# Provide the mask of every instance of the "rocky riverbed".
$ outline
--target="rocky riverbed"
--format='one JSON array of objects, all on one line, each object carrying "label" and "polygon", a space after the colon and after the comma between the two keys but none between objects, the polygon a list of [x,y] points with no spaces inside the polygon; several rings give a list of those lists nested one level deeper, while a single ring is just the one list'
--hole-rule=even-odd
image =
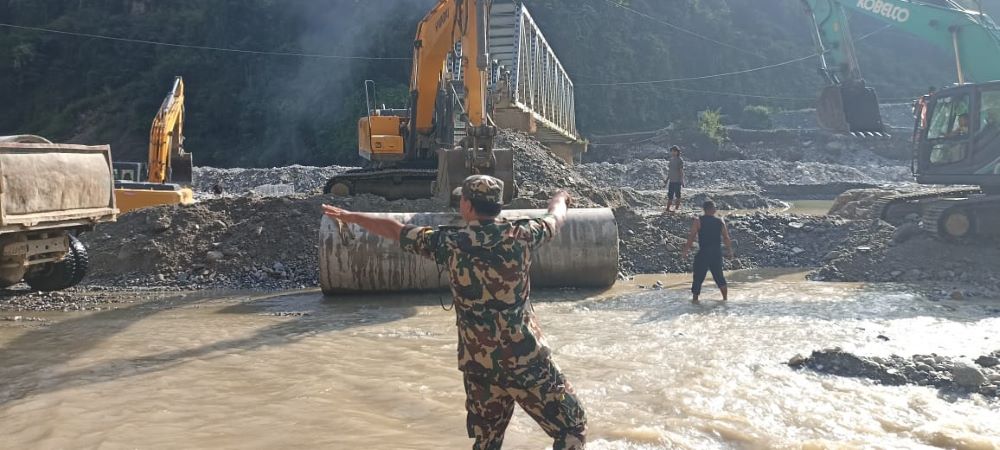
[{"label": "rocky riverbed", "polygon": [[[987,398],[1000,399],[1000,350],[969,360],[965,360],[933,354],[904,357],[893,355],[889,357],[858,356],[840,349],[828,349],[814,352],[808,357],[796,356],[789,361],[789,366],[798,369],[808,369],[823,373],[847,377],[866,378],[884,385],[897,386],[909,384],[935,387],[947,396],[966,396],[970,394],[979,394]],[[891,338],[879,335],[886,340]]]}]

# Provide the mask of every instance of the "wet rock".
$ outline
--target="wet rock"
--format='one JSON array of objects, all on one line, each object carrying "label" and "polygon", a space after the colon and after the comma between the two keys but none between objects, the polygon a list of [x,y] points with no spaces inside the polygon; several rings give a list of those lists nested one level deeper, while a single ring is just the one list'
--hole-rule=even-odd
[{"label": "wet rock", "polygon": [[814,351],[800,366],[824,373],[841,376],[867,378],[878,381],[887,385],[906,385],[907,379],[896,370],[885,367],[869,359],[861,358],[836,348],[819,351]]},{"label": "wet rock", "polygon": [[952,376],[956,384],[962,387],[969,388],[977,388],[986,382],[987,380],[983,373],[977,368],[963,362],[956,362],[951,370]]},{"label": "wet rock", "polygon": [[[985,368],[992,368],[1000,365],[1000,359],[996,356],[990,355],[986,355],[980,357],[975,360],[975,363]],[[997,377],[1000,379],[1000,376]]]},{"label": "wet rock", "polygon": [[966,297],[965,296],[962,291],[957,290],[955,290],[950,293],[949,298],[952,300],[958,301],[962,300]]}]

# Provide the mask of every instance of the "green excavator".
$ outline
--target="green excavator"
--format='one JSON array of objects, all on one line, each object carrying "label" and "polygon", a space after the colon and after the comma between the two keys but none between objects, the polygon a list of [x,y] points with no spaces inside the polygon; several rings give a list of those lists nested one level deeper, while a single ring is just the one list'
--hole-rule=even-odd
[{"label": "green excavator", "polygon": [[821,93],[817,108],[818,121],[824,129],[866,136],[886,133],[880,114],[877,94],[862,78],[848,22],[850,13],[871,17],[953,54],[957,79],[953,86],[928,94],[915,101],[913,171],[918,184],[953,186],[949,189],[932,189],[921,193],[883,197],[875,204],[875,211],[881,219],[896,223],[917,213],[924,228],[945,238],[962,240],[980,236],[1000,237],[1000,27],[979,8],[971,9],[951,0],[801,0],[813,22],[814,37],[822,62],[820,71],[828,83]]}]

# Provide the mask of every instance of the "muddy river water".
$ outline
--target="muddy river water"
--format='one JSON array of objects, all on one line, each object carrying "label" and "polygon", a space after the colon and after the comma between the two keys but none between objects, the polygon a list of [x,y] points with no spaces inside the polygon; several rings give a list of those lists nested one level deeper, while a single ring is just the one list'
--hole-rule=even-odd
[{"label": "muddy river water", "polygon": [[[270,296],[186,295],[90,313],[26,313],[47,322],[0,322],[0,448],[178,448],[458,449],[471,447],[464,428],[464,397],[455,363],[455,327],[452,313],[441,310],[438,294],[331,301],[312,291]],[[589,414],[592,449],[727,448],[1000,448],[1000,404],[975,397],[948,402],[930,387],[882,387],[867,381],[792,370],[784,364],[794,355],[835,345],[862,355],[930,353],[973,357],[1000,348],[1000,301],[934,301],[903,287],[813,283],[796,276],[737,275],[730,302],[723,305],[712,288],[701,306],[688,303],[684,278],[643,277],[606,292],[556,291],[536,293],[536,308],[558,361],[577,388]],[[519,410],[508,432],[505,449],[543,449],[551,441]],[[665,282],[665,290],[638,289],[657,280]]]}]

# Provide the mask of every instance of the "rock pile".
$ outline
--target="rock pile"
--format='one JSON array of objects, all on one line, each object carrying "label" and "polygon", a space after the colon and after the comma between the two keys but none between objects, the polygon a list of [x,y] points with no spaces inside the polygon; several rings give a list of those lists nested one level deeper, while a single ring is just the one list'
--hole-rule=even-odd
[{"label": "rock pile", "polygon": [[[757,267],[777,267],[782,268],[813,267],[816,262],[834,250],[849,233],[849,222],[834,218],[767,213],[731,214],[725,218],[734,241],[735,257],[727,259],[727,270]],[[643,216],[628,208],[621,208],[615,211],[621,237],[620,248],[622,256],[621,271],[627,275],[641,273],[683,272],[690,271],[691,262],[682,260],[681,255],[694,214],[667,214],[649,217]]]},{"label": "rock pile", "polygon": [[824,281],[922,282],[935,282],[948,285],[955,285],[954,295],[962,298],[997,291],[1000,287],[1000,243],[987,241],[974,243],[944,242],[926,232],[914,221],[908,221],[896,227],[881,220],[868,224],[861,222],[854,226],[838,248],[825,257],[822,266],[810,275],[813,280]]},{"label": "rock pile", "polygon": [[885,385],[900,386],[906,384],[936,387],[946,394],[957,395],[980,394],[988,398],[1000,399],[1000,350],[982,356],[971,362],[937,355],[915,355],[909,358],[894,355],[888,358],[874,357],[862,357],[837,349],[829,349],[821,351],[814,351],[809,358],[797,356],[788,362],[790,367],[798,369],[806,368],[822,373],[840,376],[871,379]]},{"label": "rock pile", "polygon": [[[222,195],[227,196],[237,196],[254,193],[255,189],[264,186],[290,186],[293,193],[319,193],[325,185],[328,179],[354,168],[337,166],[320,167],[294,165],[292,166],[266,169],[262,168],[247,169],[241,168],[233,168],[227,169],[208,167],[196,167],[194,173],[195,183],[194,188],[201,198],[209,198]],[[222,194],[214,192],[217,188],[221,188]]]},{"label": "rock pile", "polygon": [[829,215],[855,220],[855,224],[837,249],[824,258],[818,270],[811,274],[811,279],[823,281],[927,282],[962,284],[968,289],[959,293],[962,297],[976,294],[975,290],[1000,290],[1000,242],[985,239],[974,243],[943,241],[923,229],[917,214],[898,219],[895,225],[876,219],[880,213],[872,210],[875,200],[882,196],[902,192],[898,190],[871,189],[846,192],[836,200]]},{"label": "rock pile", "polygon": [[[755,187],[765,190],[770,187],[791,186],[840,185],[847,183],[859,185],[877,186],[892,181],[900,181],[910,175],[908,171],[901,171],[897,168],[867,168],[863,170],[846,166],[805,162],[748,160],[731,161],[689,162],[685,166],[686,183],[693,189],[724,189],[747,190]],[[637,160],[625,164],[615,163],[592,163],[580,165],[578,169],[593,185],[607,188],[625,186],[640,190],[661,190],[666,189],[667,160]]]},{"label": "rock pile", "polygon": [[517,131],[501,130],[496,144],[498,148],[510,148],[515,152],[514,169],[519,198],[510,206],[515,209],[544,207],[547,201],[554,192],[560,189],[566,190],[572,194],[577,202],[577,206],[590,207],[598,206],[613,207],[622,205],[624,200],[618,191],[599,188],[590,180],[580,174],[575,168],[556,156],[528,135]]},{"label": "rock pile", "polygon": [[444,211],[447,207],[433,199],[391,202],[370,195],[342,198],[321,195],[268,198],[244,197],[208,200],[189,207],[167,206],[138,210],[120,217],[118,222],[105,225],[81,237],[90,250],[92,272],[86,282],[95,285],[122,287],[156,286],[161,287],[262,289],[285,289],[317,286],[318,240],[321,204],[329,203],[360,211],[398,212],[419,211]]}]

